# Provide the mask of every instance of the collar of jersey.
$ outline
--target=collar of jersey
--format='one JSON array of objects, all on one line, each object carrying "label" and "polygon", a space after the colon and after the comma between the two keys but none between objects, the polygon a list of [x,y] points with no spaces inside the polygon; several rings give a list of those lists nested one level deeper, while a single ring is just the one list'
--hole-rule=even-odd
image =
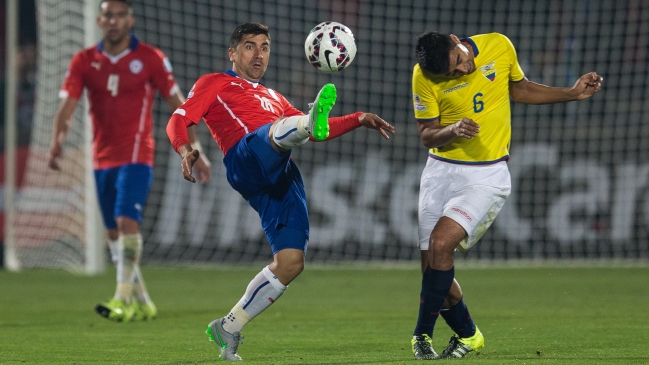
[{"label": "collar of jersey", "polygon": [[257,84],[264,85],[263,83],[259,82],[253,82],[240,77],[237,73],[230,69],[227,70],[223,72],[228,75],[239,78],[251,84],[256,87]]},{"label": "collar of jersey", "polygon": [[461,38],[460,41],[465,41],[471,45],[473,49],[474,53],[474,57],[477,57],[479,53],[478,47],[477,46],[473,40],[469,37],[465,38]]},{"label": "collar of jersey", "polygon": [[[134,34],[130,34],[131,40],[129,45],[129,49],[132,51],[136,49],[140,41],[139,40]],[[103,38],[97,45],[97,49],[99,52],[103,52],[104,50],[103,43],[104,45]]]}]

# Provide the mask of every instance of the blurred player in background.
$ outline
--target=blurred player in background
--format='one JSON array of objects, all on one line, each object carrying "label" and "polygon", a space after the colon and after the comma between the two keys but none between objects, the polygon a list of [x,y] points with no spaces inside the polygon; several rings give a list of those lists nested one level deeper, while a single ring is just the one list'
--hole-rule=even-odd
[{"label": "blurred player in background", "polygon": [[[62,145],[73,120],[73,116],[84,88],[88,90],[89,106],[93,129],[93,162],[100,207],[107,232],[112,259],[117,268],[117,287],[113,298],[108,302],[97,305],[96,312],[113,321],[143,320],[156,318],[157,308],[149,297],[139,266],[139,261],[143,244],[140,229],[142,214],[153,178],[154,144],[152,133],[152,109],[154,94],[157,88],[172,112],[185,100],[173,76],[170,62],[160,50],[137,39],[131,32],[134,22],[130,0],[111,0],[100,2],[97,23],[103,33],[103,39],[95,46],[83,50],[74,55],[69,66],[60,94],[62,102],[55,116],[49,159],[49,167],[55,170],[60,170],[58,159],[62,154]],[[209,179],[210,171],[209,160],[202,158],[196,162],[197,175],[203,183]],[[190,138],[196,149],[198,141],[192,128]]]},{"label": "blurred player in background", "polygon": [[231,70],[205,75],[196,82],[183,105],[177,109],[168,123],[167,132],[174,148],[182,156],[181,167],[184,178],[193,182],[192,169],[200,154],[191,148],[185,128],[196,124],[202,117],[223,153],[228,181],[259,214],[274,257],[273,262],[258,273],[249,284],[243,296],[227,315],[210,322],[207,332],[220,349],[221,357],[226,360],[241,360],[237,352],[242,327],[279,299],[289,284],[303,271],[309,233],[309,225],[305,192],[300,172],[291,158],[291,149],[312,140],[318,141],[335,138],[361,126],[379,131],[384,138],[389,139],[388,133],[393,133],[395,128],[374,114],[360,112],[329,119],[328,115],[336,100],[336,90],[334,84],[327,84],[320,90],[307,116],[295,108],[278,92],[267,88],[259,82],[267,68],[271,48],[268,27],[257,23],[245,23],[235,29],[230,40],[228,55],[233,64]]},{"label": "blurred player in background", "polygon": [[[423,275],[419,315],[412,342],[415,359],[459,358],[484,346],[484,337],[474,323],[464,302],[461,289],[454,277],[454,251],[464,252],[474,245],[489,227],[502,207],[511,190],[510,176],[507,165],[511,135],[510,97],[516,102],[531,104],[547,104],[587,99],[600,90],[603,79],[594,72],[582,75],[571,88],[550,87],[528,81],[519,65],[515,49],[507,37],[497,33],[478,35],[464,39],[436,32],[426,32],[419,37],[416,48],[418,64],[414,66],[412,81],[414,111],[421,141],[429,150],[429,158],[421,176],[419,203],[419,242]],[[439,313],[456,334],[445,349],[438,357],[432,346],[433,329]]]}]

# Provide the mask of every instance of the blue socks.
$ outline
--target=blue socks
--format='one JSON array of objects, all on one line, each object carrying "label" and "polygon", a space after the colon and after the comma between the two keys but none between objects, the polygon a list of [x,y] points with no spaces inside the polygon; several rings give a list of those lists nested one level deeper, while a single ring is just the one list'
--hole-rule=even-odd
[{"label": "blue socks", "polygon": [[442,309],[440,314],[452,330],[461,338],[467,338],[473,336],[476,331],[476,327],[471,317],[467,307],[463,300],[460,300],[456,305],[448,309]]},{"label": "blue socks", "polygon": [[422,288],[420,296],[420,303],[419,316],[414,333],[415,336],[426,334],[432,338],[433,329],[443,304],[453,283],[454,275],[454,267],[445,271],[435,270],[428,266],[425,271],[422,280]]}]

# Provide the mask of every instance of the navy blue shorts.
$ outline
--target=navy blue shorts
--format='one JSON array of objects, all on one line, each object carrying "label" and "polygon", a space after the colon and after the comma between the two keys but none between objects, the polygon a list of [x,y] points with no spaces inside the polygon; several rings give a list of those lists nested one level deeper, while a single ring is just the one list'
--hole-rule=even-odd
[{"label": "navy blue shorts", "polygon": [[143,209],[145,205],[153,179],[153,170],[151,166],[144,164],[129,164],[117,167],[94,171],[99,203],[103,218],[105,227],[109,229],[117,228],[116,217],[127,217],[141,223]]},{"label": "navy blue shorts", "polygon": [[229,184],[244,197],[249,204],[257,211],[261,219],[262,226],[270,243],[273,255],[285,248],[299,249],[306,252],[309,232],[309,225],[305,191],[301,175],[297,167],[291,158],[290,150],[282,153],[278,152],[271,146],[268,135],[271,124],[266,124],[256,131],[246,135],[228,151],[223,161],[226,168],[226,174]]}]

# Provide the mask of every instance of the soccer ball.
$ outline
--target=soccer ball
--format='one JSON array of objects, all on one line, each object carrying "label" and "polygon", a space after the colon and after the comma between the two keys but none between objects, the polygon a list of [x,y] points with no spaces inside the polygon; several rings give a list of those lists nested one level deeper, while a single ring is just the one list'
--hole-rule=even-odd
[{"label": "soccer ball", "polygon": [[356,54],[356,46],[353,34],[349,28],[342,24],[335,22],[329,21],[318,24],[311,30],[305,42],[305,54],[310,63],[318,70],[328,73],[335,73],[344,69],[350,65]]}]

